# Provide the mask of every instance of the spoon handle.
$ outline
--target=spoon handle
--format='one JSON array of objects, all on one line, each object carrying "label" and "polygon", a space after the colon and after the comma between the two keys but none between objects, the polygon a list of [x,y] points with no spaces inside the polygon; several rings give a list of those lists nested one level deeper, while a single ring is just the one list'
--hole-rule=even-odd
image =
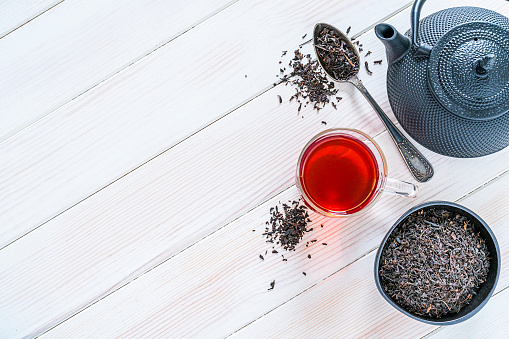
[{"label": "spoon handle", "polygon": [[369,93],[360,80],[355,76],[348,81],[353,84],[365,97],[379,116],[394,141],[411,173],[416,180],[420,182],[425,182],[431,179],[434,173],[433,167],[429,162],[419,151],[399,130],[391,121]]}]

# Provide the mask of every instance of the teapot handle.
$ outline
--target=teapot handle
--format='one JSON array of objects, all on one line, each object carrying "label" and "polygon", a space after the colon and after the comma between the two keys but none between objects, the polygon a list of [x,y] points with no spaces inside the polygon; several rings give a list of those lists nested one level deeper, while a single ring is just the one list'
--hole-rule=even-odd
[{"label": "teapot handle", "polygon": [[418,33],[419,27],[420,13],[423,5],[426,0],[416,0],[413,5],[411,12],[411,18],[412,40],[412,44],[415,49],[414,57],[429,57],[431,52],[432,46],[425,43],[419,43],[418,38],[419,34]]}]

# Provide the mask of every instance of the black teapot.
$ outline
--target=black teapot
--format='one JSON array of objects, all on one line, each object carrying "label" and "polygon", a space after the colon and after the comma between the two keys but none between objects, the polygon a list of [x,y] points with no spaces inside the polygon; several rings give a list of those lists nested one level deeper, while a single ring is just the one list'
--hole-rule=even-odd
[{"label": "black teapot", "polygon": [[419,21],[420,12],[425,0],[416,0],[411,10],[411,29],[402,35],[391,25],[382,23],[375,26],[375,32],[386,48],[388,61],[387,86],[388,96],[393,112],[403,128],[419,143],[430,150],[448,156],[465,158],[482,156],[496,152],[509,145],[509,19],[495,11],[474,7],[459,7],[443,10],[430,15]]}]

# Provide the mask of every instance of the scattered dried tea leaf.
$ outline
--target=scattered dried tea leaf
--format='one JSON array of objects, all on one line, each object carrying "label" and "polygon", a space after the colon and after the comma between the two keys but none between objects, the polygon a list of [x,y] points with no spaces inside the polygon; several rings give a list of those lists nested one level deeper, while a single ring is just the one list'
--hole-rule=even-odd
[{"label": "scattered dried tea leaf", "polygon": [[299,103],[298,112],[302,110],[302,102],[312,103],[314,109],[318,110],[324,108],[326,103],[330,102],[329,98],[337,93],[333,82],[328,80],[320,66],[317,59],[312,59],[310,54],[304,56],[298,48],[294,53],[294,57],[289,63],[290,68],[289,73],[282,76],[281,81],[287,85],[289,84],[296,87],[296,93],[290,97],[289,102],[295,100]]},{"label": "scattered dried tea leaf", "polygon": [[365,65],[366,73],[367,71],[368,75],[372,75],[373,73],[369,70],[368,63],[369,62],[365,61]]},{"label": "scattered dried tea leaf", "polygon": [[286,250],[295,250],[295,247],[302,238],[305,232],[311,231],[306,228],[308,223],[311,222],[307,211],[307,207],[302,204],[300,198],[299,200],[291,202],[290,205],[284,204],[282,206],[283,211],[279,211],[278,205],[270,209],[270,220],[266,222],[267,227],[263,234],[268,239],[267,242],[279,244]]}]

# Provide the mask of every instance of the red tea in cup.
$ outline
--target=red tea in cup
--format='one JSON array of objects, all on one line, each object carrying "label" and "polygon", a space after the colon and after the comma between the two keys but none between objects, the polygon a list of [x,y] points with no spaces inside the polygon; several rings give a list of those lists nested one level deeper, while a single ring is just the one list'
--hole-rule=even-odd
[{"label": "red tea in cup", "polygon": [[302,160],[301,184],[314,202],[325,210],[334,211],[343,211],[347,213],[352,213],[365,207],[375,192],[378,181],[378,167],[372,151],[362,142],[357,139],[347,135],[324,137],[309,146]]},{"label": "red tea in cup", "polygon": [[323,132],[314,137],[306,146],[301,154],[297,169],[297,185],[301,191],[305,202],[316,211],[329,216],[345,216],[355,214],[375,202],[379,194],[387,185],[388,191],[407,196],[416,196],[417,187],[412,184],[386,178],[386,161],[378,145],[368,136],[360,131],[347,129],[331,129]]}]

